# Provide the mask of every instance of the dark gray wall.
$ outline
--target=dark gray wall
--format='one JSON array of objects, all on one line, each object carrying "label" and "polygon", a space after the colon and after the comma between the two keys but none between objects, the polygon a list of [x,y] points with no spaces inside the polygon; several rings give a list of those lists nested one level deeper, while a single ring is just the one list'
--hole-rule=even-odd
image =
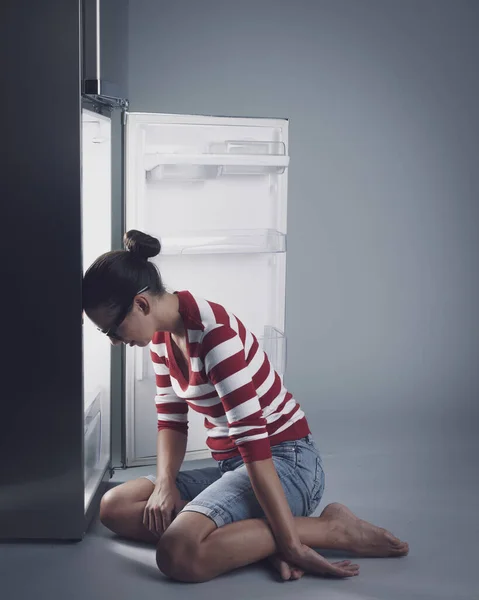
[{"label": "dark gray wall", "polygon": [[477,114],[479,39],[477,32],[479,4],[473,1],[449,0],[343,0],[327,1],[245,0],[235,3],[222,0],[185,1],[131,0],[129,18],[129,94],[132,110],[246,116],[276,116],[290,118],[290,152],[288,228],[287,333],[289,343],[287,384],[312,418],[323,408],[402,408],[469,410],[479,393],[478,359],[479,355],[478,193],[479,119]]}]

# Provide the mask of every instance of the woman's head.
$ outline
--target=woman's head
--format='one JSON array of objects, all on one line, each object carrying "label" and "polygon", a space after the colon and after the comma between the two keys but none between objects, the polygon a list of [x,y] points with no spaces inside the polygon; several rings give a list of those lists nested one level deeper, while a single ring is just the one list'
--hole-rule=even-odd
[{"label": "woman's head", "polygon": [[131,230],[124,235],[125,250],[108,252],[99,257],[87,270],[83,279],[83,309],[91,320],[115,343],[123,342],[131,345],[146,346],[151,340],[158,324],[152,309],[155,298],[161,297],[165,292],[159,271],[148,259],[159,254],[161,247],[160,242],[155,238],[136,230]]}]

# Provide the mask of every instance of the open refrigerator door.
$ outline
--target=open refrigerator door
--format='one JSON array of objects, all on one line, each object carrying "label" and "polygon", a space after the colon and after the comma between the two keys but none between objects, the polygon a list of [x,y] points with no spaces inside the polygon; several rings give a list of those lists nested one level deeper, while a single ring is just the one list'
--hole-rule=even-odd
[{"label": "open refrigerator door", "polygon": [[[168,291],[189,290],[193,295],[219,303],[236,315],[257,338],[278,373],[283,376],[286,364],[286,342],[284,334],[286,259],[287,175],[289,162],[288,149],[288,120],[279,119],[241,118],[127,113],[125,169],[126,181],[125,206],[126,230],[138,229],[160,239],[162,246],[161,254],[154,258]],[[154,464],[156,460],[156,437],[155,379],[148,348],[128,347],[126,351],[126,454],[127,466]],[[190,410],[187,459],[208,457],[210,453],[206,445],[206,432],[201,415]]]}]

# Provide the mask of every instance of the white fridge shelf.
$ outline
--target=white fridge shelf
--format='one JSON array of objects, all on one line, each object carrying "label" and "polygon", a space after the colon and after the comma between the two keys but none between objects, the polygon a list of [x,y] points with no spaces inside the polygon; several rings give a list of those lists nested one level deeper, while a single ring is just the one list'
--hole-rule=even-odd
[{"label": "white fridge shelf", "polygon": [[217,178],[230,175],[261,175],[282,174],[289,165],[289,156],[286,155],[284,142],[260,141],[242,141],[230,140],[219,143],[211,143],[207,151],[198,153],[174,151],[170,152],[161,151],[145,153],[144,158],[144,167],[148,181],[192,181]]},{"label": "white fridge shelf", "polygon": [[276,230],[270,229],[263,229],[247,230],[240,229],[236,230],[203,230],[199,233],[187,232],[171,236],[161,237],[162,250],[160,255],[208,254],[245,253],[281,253],[286,251],[286,235]]}]

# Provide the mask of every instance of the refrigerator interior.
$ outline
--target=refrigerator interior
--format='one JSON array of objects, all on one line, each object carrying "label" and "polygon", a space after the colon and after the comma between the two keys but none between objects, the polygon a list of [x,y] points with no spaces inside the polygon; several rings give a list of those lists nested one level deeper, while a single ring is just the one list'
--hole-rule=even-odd
[{"label": "refrigerator interior", "polygon": [[[220,303],[237,316],[256,337],[280,374],[284,373],[286,354],[284,323],[288,144],[288,121],[278,119],[256,119],[147,114],[128,114],[126,136],[126,229],[139,229],[161,239],[162,253],[153,260],[158,266],[168,291],[187,289],[195,295]],[[156,437],[155,380],[148,349],[126,348],[126,367],[127,465],[151,464],[156,458]],[[209,456],[202,416],[189,410],[188,459]]]},{"label": "refrigerator interior", "polygon": [[[109,341],[86,316],[84,316],[83,331],[84,430],[84,466],[85,512],[86,512],[110,460],[110,422],[111,418],[110,387],[111,370],[110,372],[111,349]],[[83,108],[82,113],[82,225],[83,271],[85,272],[98,256],[111,249],[111,119]]]}]

